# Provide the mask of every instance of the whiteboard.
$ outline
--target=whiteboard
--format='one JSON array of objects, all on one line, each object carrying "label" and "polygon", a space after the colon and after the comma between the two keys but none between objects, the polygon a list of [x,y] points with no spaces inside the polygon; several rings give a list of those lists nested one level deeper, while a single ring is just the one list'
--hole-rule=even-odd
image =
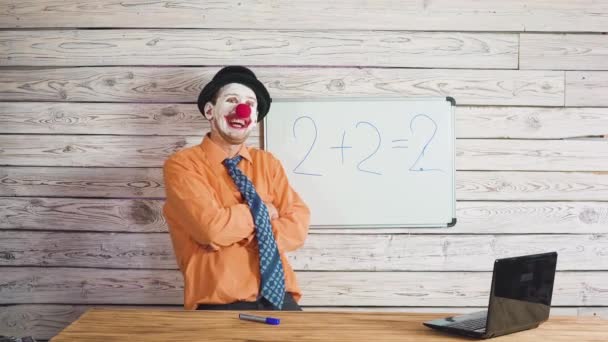
[{"label": "whiteboard", "polygon": [[441,227],[452,226],[456,223],[455,208],[455,161],[454,100],[450,98],[417,98],[413,99],[333,99],[281,100],[274,102],[264,121],[264,147],[282,162],[291,185],[311,209],[311,226],[318,227]]}]

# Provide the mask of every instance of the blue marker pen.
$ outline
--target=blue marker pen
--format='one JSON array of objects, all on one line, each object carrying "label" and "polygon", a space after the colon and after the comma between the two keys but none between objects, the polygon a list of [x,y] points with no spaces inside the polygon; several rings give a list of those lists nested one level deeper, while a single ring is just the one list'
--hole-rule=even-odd
[{"label": "blue marker pen", "polygon": [[239,314],[239,319],[263,323],[271,325],[279,325],[280,323],[280,318],[264,317],[246,314],[242,314]]}]

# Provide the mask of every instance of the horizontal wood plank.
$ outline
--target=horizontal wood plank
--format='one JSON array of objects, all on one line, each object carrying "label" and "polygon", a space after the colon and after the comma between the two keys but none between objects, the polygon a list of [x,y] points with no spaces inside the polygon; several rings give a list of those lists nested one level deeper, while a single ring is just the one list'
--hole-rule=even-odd
[{"label": "horizontal wood plank", "polygon": [[524,33],[520,35],[520,69],[573,70],[608,70],[608,35],[602,34],[536,34]]},{"label": "horizontal wood plank", "polygon": [[455,131],[457,138],[501,138],[524,139],[557,139],[602,136],[608,138],[608,108],[582,107],[569,108],[565,107],[560,108],[540,107],[481,107],[457,106],[455,113]]},{"label": "horizontal wood plank", "polygon": [[[126,3],[114,0],[100,0],[93,6],[85,0],[47,0],[42,3],[35,1],[1,0],[0,27],[8,28],[53,27],[119,27],[208,28],[315,29],[322,27],[328,29],[428,30],[479,31],[547,31],[604,32],[608,26],[608,7],[605,3],[591,0],[573,1],[565,0],[539,1],[512,0],[508,1],[486,0],[482,2],[461,0],[438,0],[434,1],[412,0],[403,1],[385,0],[353,3],[347,0],[332,1],[331,5],[324,1],[260,2],[249,0],[236,1],[228,0],[209,2],[201,0],[175,0],[170,4],[149,0]],[[235,14],[246,10],[247,15],[237,20],[224,20]]]},{"label": "horizontal wood plank", "polygon": [[28,198],[0,198],[0,224],[3,228],[40,229],[44,226],[60,230],[94,230],[101,229],[105,231],[156,232],[167,232],[166,223],[162,214],[163,201],[155,200],[108,200],[104,199]]},{"label": "horizontal wood plank", "polygon": [[[454,228],[440,228],[368,229],[330,229],[326,228],[314,229],[315,233],[356,232],[376,233],[441,234],[531,234],[535,233],[594,234],[608,234],[608,209],[605,202],[456,202],[458,223]],[[23,230],[43,230],[125,232],[166,232],[167,228],[162,213],[163,201],[155,200],[40,198],[10,198],[0,198],[0,229]]]},{"label": "horizontal wood plank", "polygon": [[152,104],[130,103],[67,103],[45,102],[2,102],[0,106],[0,133],[71,134],[101,134],[124,135],[199,135],[210,130],[209,122],[202,115],[195,104]]},{"label": "horizontal wood plank", "polygon": [[537,201],[548,200],[558,201],[562,200],[579,201],[604,201],[608,200],[608,172],[535,172],[481,171],[456,171],[456,200],[495,200],[510,201],[533,200]]},{"label": "horizontal wood plank", "polygon": [[558,270],[608,270],[608,235],[502,235],[498,236],[488,235],[480,236],[458,235],[362,235],[328,235],[311,234],[302,249],[290,255],[291,264],[299,271],[463,271],[491,271],[495,259],[499,258],[553,251],[558,251],[560,260]]},{"label": "horizontal wood plank", "polygon": [[[402,97],[453,96],[459,105],[509,105],[560,106],[564,105],[564,71],[552,71],[421,69],[347,68],[312,68],[258,67],[253,69],[275,99],[284,98]],[[80,68],[4,69],[0,84],[0,101],[66,101],[184,103],[195,103],[201,89],[220,68],[172,67],[84,67]]]},{"label": "horizontal wood plank", "polygon": [[[0,196],[56,197],[98,197],[119,198],[155,198],[160,199],[165,197],[165,187],[161,168],[93,168],[71,167],[0,167]],[[582,177],[578,183],[586,183],[588,187],[595,190],[598,185],[600,190],[595,192],[601,192],[602,182],[599,177],[595,181],[589,178],[585,181]],[[477,188],[483,185],[470,185]],[[580,185],[572,184],[581,190]],[[587,182],[594,183],[599,181],[596,186]]]},{"label": "horizontal wood plank", "polygon": [[[92,168],[70,167],[0,167],[0,196],[55,197],[148,198],[162,199],[165,195],[164,183],[161,168]],[[563,201],[567,200],[594,201],[608,201],[608,172],[539,172],[481,171],[456,171],[456,200],[541,200]]]},{"label": "horizontal wood plank", "polygon": [[[301,300],[303,306],[440,306],[445,307],[482,306],[487,305],[492,272],[298,272],[298,280],[304,294]],[[0,289],[4,295],[0,297],[0,304],[113,304],[118,300],[123,304],[169,304],[178,305],[183,303],[183,283],[181,272],[170,270],[118,270],[75,268],[24,268],[2,267],[0,272],[3,276],[0,280]],[[608,285],[605,272],[557,272],[551,304],[559,306],[606,306],[608,302]]]},{"label": "horizontal wood plank", "polygon": [[516,69],[518,65],[518,35],[503,33],[348,31],[212,30],[207,29],[171,30],[132,30],[116,29],[112,30],[40,30],[0,31],[0,66],[96,66],[119,65],[228,65],[233,64],[299,66],[359,66],[392,67],[478,68]]},{"label": "horizontal wood plank", "polygon": [[[558,269],[574,271],[608,270],[608,234],[584,235],[462,235],[399,235],[379,234],[375,235],[359,234],[313,234],[309,235],[303,248],[288,255],[292,266],[296,271],[491,271],[494,259],[514,256],[554,251],[559,253]],[[34,232],[0,231],[0,266],[36,266],[152,269],[177,269],[170,237],[167,233],[148,234]]]},{"label": "horizontal wood plank", "polygon": [[[194,104],[101,103],[16,102],[2,102],[0,106],[0,133],[73,134],[153,135],[198,135],[209,130],[209,125]],[[557,139],[579,137],[608,136],[608,108],[582,107],[571,108],[543,107],[532,107],[456,106],[455,111],[456,138],[522,138]]]},{"label": "horizontal wood plank", "polygon": [[537,171],[608,171],[608,144],[606,139],[586,140],[495,140],[473,139],[462,139],[456,141],[456,170],[514,170]]},{"label": "horizontal wood plank", "polygon": [[44,166],[95,166],[124,167],[160,167],[168,156],[186,147],[194,146],[200,143],[203,138],[197,137],[181,137],[101,136],[71,136],[35,135],[31,136],[21,135],[0,135],[0,161],[3,165]]},{"label": "horizontal wood plank", "polygon": [[608,106],[608,98],[606,95],[608,92],[608,71],[566,71],[566,81],[565,104],[568,106]]},{"label": "horizontal wood plank", "polygon": [[[165,136],[161,137],[125,136],[24,135],[0,135],[0,165],[13,166],[61,166],[112,167],[161,167],[166,159],[178,150],[200,144],[202,138],[193,136]],[[456,144],[456,170],[526,171],[608,171],[608,145],[605,139],[585,140],[499,140],[477,139],[457,139]],[[248,140],[249,145],[260,147],[260,137],[253,135]]]},{"label": "horizontal wood plank", "polygon": [[[37,340],[49,339],[53,337],[88,310],[94,308],[117,309],[151,309],[174,310],[184,310],[182,305],[168,305],[164,306],[142,305],[137,306],[129,305],[73,305],[51,304],[18,304],[20,305],[0,306],[0,331],[11,336],[32,336]],[[390,307],[350,307],[346,309],[339,307],[318,307],[304,306],[304,311],[340,311],[377,312],[432,313],[452,313],[463,314],[485,309],[485,307]],[[585,317],[592,316],[608,319],[608,307],[557,307],[553,306],[551,310],[551,316],[574,316]]]}]

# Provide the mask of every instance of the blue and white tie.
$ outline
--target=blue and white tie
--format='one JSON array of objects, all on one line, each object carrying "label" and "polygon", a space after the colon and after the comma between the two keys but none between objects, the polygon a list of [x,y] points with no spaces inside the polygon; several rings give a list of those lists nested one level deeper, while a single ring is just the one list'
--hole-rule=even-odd
[{"label": "blue and white tie", "polygon": [[285,293],[285,280],[283,266],[275,239],[272,231],[269,214],[267,208],[256,191],[252,183],[237,166],[242,158],[240,155],[230,159],[225,159],[223,163],[250,208],[254,221],[255,229],[259,247],[260,271],[261,277],[261,295],[278,309],[282,309]]}]

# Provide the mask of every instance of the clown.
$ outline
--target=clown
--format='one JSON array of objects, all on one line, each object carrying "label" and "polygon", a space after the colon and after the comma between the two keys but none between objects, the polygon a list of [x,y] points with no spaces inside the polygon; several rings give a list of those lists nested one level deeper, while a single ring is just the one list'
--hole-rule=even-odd
[{"label": "clown", "polygon": [[247,139],[269,111],[271,99],[267,90],[252,71],[242,66],[230,66],[221,69],[202,90],[198,99],[198,108],[210,124],[210,131],[199,145],[177,152],[166,161],[163,169],[167,196],[163,211],[167,221],[177,261],[184,278],[184,307],[188,309],[211,310],[301,310],[297,302],[301,296],[296,277],[284,253],[300,248],[306,239],[310,215],[309,209],[290,185],[280,162],[269,153],[246,145]]},{"label": "clown", "polygon": [[255,93],[249,88],[241,84],[233,83],[221,88],[215,101],[205,102],[203,114],[211,122],[211,139],[217,143],[227,146],[236,147],[243,143],[256,126],[257,115],[257,102]]}]

